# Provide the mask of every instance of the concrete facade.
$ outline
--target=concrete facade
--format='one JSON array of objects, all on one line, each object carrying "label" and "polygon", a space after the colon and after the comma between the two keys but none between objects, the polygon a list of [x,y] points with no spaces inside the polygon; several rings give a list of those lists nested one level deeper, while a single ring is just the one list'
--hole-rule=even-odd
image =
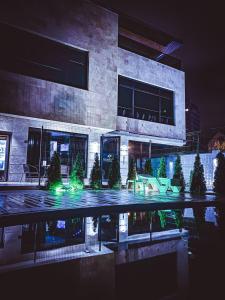
[{"label": "concrete facade", "polygon": [[36,1],[29,1],[25,11],[22,5],[13,3],[15,16],[10,5],[1,9],[0,16],[0,22],[6,23],[67,45],[80,49],[88,51],[89,56],[88,85],[88,90],[83,90],[47,81],[1,71],[0,76],[1,87],[0,92],[0,111],[17,115],[25,115],[31,117],[53,120],[112,129],[116,129],[117,99],[117,63],[118,19],[117,15],[92,4],[86,1],[75,1],[72,6],[62,3],[52,3],[52,8],[48,1],[37,4]]},{"label": "concrete facade", "polygon": [[179,141],[185,140],[185,80],[183,72],[157,62],[120,48],[118,49],[118,74],[156,86],[171,90],[174,92],[174,102],[175,122],[175,126],[127,118],[118,116],[117,119],[117,129],[134,133],[156,136],[157,137],[175,139]]},{"label": "concrete facade", "polygon": [[[27,160],[27,143],[29,127],[40,128],[70,132],[88,134],[88,167],[87,178],[89,178],[95,152],[100,153],[100,135],[117,135],[121,137],[120,146],[121,173],[123,185],[125,184],[128,170],[128,144],[129,140],[143,141],[173,145],[182,145],[185,139],[185,83],[184,72],[178,70],[122,49],[118,47],[118,15],[91,2],[79,0],[74,2],[72,6],[64,3],[54,3],[47,1],[37,5],[35,1],[30,1],[26,8],[17,3],[12,13],[10,2],[3,7],[0,12],[0,21],[70,46],[88,51],[89,62],[88,69],[88,89],[84,90],[60,84],[0,70],[0,132],[11,134],[8,173],[8,181],[20,181],[23,171],[23,165]],[[133,119],[117,116],[118,88],[118,74],[157,86],[172,90],[174,95],[175,126]]]},{"label": "concrete facade", "polygon": [[12,133],[11,138],[9,160],[8,177],[8,181],[13,182],[20,181],[23,173],[23,166],[26,162],[27,156],[27,145],[28,133],[29,127],[40,128],[43,126],[46,129],[68,132],[73,132],[81,134],[88,134],[88,162],[87,178],[89,178],[91,170],[94,160],[94,156],[96,152],[100,153],[100,139],[101,135],[106,133],[109,131],[107,129],[95,128],[91,127],[81,126],[74,124],[67,123],[34,118],[29,118],[18,116],[8,115],[4,114],[0,114],[0,122],[2,131]]}]

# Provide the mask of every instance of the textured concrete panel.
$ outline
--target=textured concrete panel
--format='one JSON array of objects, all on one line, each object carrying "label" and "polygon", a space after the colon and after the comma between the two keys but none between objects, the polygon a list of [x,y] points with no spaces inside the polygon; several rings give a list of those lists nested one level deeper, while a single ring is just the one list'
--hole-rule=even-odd
[{"label": "textured concrete panel", "polygon": [[184,72],[178,70],[154,61],[123,49],[118,48],[118,74],[133,79],[171,90],[174,92],[174,102],[175,122],[175,126],[168,125],[146,121],[138,120],[122,117],[117,117],[117,129],[120,130],[149,135],[166,138],[170,138],[180,140],[185,140],[185,81]]},{"label": "textured concrete panel", "polygon": [[[87,179],[89,179],[91,170],[94,162],[94,156],[96,152],[100,154],[100,141],[101,135],[108,133],[108,129],[103,129],[85,126],[80,126],[80,125],[54,121],[49,121],[42,119],[29,118],[14,116],[7,116],[0,113],[0,132],[5,131],[11,133],[10,149],[9,164],[8,176],[8,180],[13,182],[20,181],[23,173],[23,165],[27,160],[27,143],[29,127],[38,128],[44,127],[42,128],[46,129],[60,131],[69,132],[88,135],[88,140],[87,175]],[[89,184],[88,180],[86,180],[86,184]]]},{"label": "textured concrete panel", "polygon": [[[22,164],[26,162],[28,129],[32,127],[40,128],[42,125],[46,129],[88,134],[88,179],[93,165],[95,152],[100,153],[100,141],[101,135],[117,130],[129,132],[127,136],[121,135],[121,146],[128,146],[129,140],[143,141],[173,145],[181,145],[185,137],[185,88],[183,72],[122,49],[118,48],[118,19],[117,15],[88,1],[57,2],[47,1],[39,3],[33,0],[29,1],[25,6],[19,2],[13,3],[13,14],[11,0],[9,0],[0,11],[0,22],[4,22],[71,46],[85,50],[89,52],[88,91],[26,76],[0,70],[0,113],[18,115],[12,118],[7,115],[0,115],[0,131],[6,131],[12,133],[10,145],[9,172],[9,181],[18,181],[21,177]],[[175,126],[168,125],[132,119],[117,116],[118,88],[118,75],[121,75],[174,91]],[[125,154],[121,147],[120,159],[122,182],[126,183],[128,168],[128,150]]]},{"label": "textured concrete panel", "polygon": [[116,129],[117,95],[117,52],[118,28],[117,15],[87,1],[73,1],[72,5],[68,2],[54,2],[50,1],[42,2],[37,5],[37,2],[32,0],[27,3],[25,7],[19,3],[13,3],[13,13],[10,5],[4,5],[0,12],[0,21],[10,24],[72,46],[80,48],[89,52],[89,76],[88,90],[83,90],[26,76],[0,71],[0,83],[2,87],[0,90],[0,111],[2,112],[41,118],[112,129]]}]

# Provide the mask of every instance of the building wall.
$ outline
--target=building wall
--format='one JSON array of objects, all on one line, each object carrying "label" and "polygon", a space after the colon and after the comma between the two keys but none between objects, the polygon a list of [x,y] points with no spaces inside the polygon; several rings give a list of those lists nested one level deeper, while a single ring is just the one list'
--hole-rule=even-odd
[{"label": "building wall", "polygon": [[21,1],[15,2],[9,0],[1,7],[0,14],[0,22],[7,23],[71,46],[89,51],[88,91],[26,76],[0,71],[0,111],[2,112],[73,123],[112,129],[116,129],[117,99],[117,51],[118,29],[118,16],[113,13],[86,1],[45,1],[39,2],[32,0],[23,5]]},{"label": "building wall", "polygon": [[[218,152],[219,151],[213,151],[210,153],[200,153],[200,159],[202,164],[203,164],[205,180],[206,180],[206,185],[208,190],[212,190],[213,188],[214,176],[216,168],[216,156]],[[185,155],[181,155],[181,160],[182,168],[187,189],[189,189],[190,181],[190,174],[194,167],[194,165],[196,154],[183,154]],[[176,157],[177,156],[171,155],[170,155],[166,157],[166,162],[167,174],[168,178],[172,178],[173,176]],[[152,160],[152,164],[154,171],[154,176],[157,176],[157,170],[159,166],[160,160],[160,158],[153,158]]]},{"label": "building wall", "polygon": [[184,72],[162,64],[123,49],[118,48],[118,74],[150,84],[174,91],[174,102],[175,122],[175,126],[168,125],[146,121],[131,119],[119,116],[117,118],[117,129],[132,132],[143,134],[156,136],[164,138],[173,138],[181,141],[185,139],[185,79]]},{"label": "building wall", "polygon": [[[73,123],[104,128],[115,129],[167,138],[173,138],[179,140],[185,140],[185,88],[183,72],[117,47],[118,43],[118,16],[113,13],[86,1],[74,1],[72,7],[68,4],[58,2],[53,4],[50,0],[36,5],[34,1],[29,1],[25,8],[18,3],[12,12],[11,7],[6,5],[0,11],[0,22],[5,22],[69,45],[89,51],[89,82],[88,91],[21,75],[0,71],[0,82],[2,86],[0,93],[0,111],[2,112]],[[145,121],[130,119],[122,117],[117,117],[117,80],[118,74],[122,75],[174,91],[175,126],[168,125]]]},{"label": "building wall", "polygon": [[50,121],[42,119],[15,116],[2,114],[0,112],[0,131],[11,133],[10,150],[9,160],[8,177],[8,181],[14,182],[21,180],[23,173],[23,164],[26,164],[27,158],[27,147],[28,133],[29,127],[38,128],[44,127],[42,128],[46,129],[83,134],[88,134],[88,161],[87,178],[89,178],[92,166],[93,166],[95,152],[100,153],[100,139],[101,135],[106,133],[109,130],[97,128],[84,126],[62,122],[54,121]]},{"label": "building wall", "polygon": [[[122,49],[118,48],[118,19],[117,15],[90,2],[81,0],[69,2],[55,2],[49,0],[41,3],[31,0],[24,7],[20,1],[14,3],[10,0],[4,4],[0,11],[0,22],[7,23],[57,41],[89,52],[88,91],[26,76],[0,70],[0,130],[11,133],[8,181],[20,181],[23,171],[23,164],[26,163],[28,131],[29,127],[41,128],[42,125],[45,129],[87,134],[89,138],[88,151],[88,179],[93,163],[94,153],[100,152],[100,135],[108,133],[121,135],[121,167],[122,183],[126,183],[128,168],[128,146],[129,140],[133,140],[168,144],[173,145],[182,145],[185,138],[185,95],[184,73],[175,69]],[[117,116],[118,90],[118,75],[121,75],[174,91],[175,126],[168,125],[126,118]],[[122,135],[117,131],[128,131],[128,135]]]}]

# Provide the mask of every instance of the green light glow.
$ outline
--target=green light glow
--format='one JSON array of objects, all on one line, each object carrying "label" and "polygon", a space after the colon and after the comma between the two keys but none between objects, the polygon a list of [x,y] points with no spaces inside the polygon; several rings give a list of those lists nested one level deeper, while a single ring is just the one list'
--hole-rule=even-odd
[{"label": "green light glow", "polygon": [[147,192],[151,191],[158,192],[161,194],[163,194],[169,191],[176,194],[176,193],[180,193],[181,189],[181,186],[175,186],[171,184],[171,179],[165,178],[159,177],[161,178],[154,177],[147,175],[138,175],[138,178],[135,180],[128,180],[128,184],[131,183],[133,183],[134,189],[134,191],[138,191]]},{"label": "green light glow", "polygon": [[51,185],[49,189],[49,190],[58,194],[60,194],[66,191],[71,192],[80,191],[78,190],[83,190],[84,186],[84,184],[82,182],[74,180],[75,181],[70,181],[70,183],[66,185],[60,184],[62,183],[56,183]]},{"label": "green light glow", "polygon": [[55,189],[55,190],[57,193],[62,192],[66,189],[63,188],[63,186],[57,186]]},{"label": "green light glow", "polygon": [[78,179],[71,179],[69,185],[69,190],[75,191],[77,190],[81,190],[85,187],[84,186],[83,182]]}]

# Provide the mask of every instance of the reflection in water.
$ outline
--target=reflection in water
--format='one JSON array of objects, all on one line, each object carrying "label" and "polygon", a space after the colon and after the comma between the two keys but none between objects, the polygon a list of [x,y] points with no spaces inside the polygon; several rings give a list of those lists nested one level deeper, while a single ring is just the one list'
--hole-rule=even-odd
[{"label": "reflection in water", "polygon": [[216,209],[216,218],[219,230],[220,233],[223,238],[225,238],[225,208],[223,207],[219,207],[217,208]]},{"label": "reflection in water", "polygon": [[166,210],[152,211],[136,212],[132,212],[128,213],[129,230],[128,231],[129,235],[149,232],[150,228],[150,223],[152,223],[152,231],[154,232],[158,232],[173,229],[177,229],[181,230],[183,226],[184,222],[183,221],[183,209],[176,209],[174,210]]},{"label": "reflection in water", "polygon": [[205,218],[206,208],[202,207],[197,207],[199,208],[193,208],[193,214],[194,216],[197,229],[198,232],[200,233],[202,226],[205,222]]},{"label": "reflection in water", "polygon": [[58,220],[46,221],[40,222],[36,224],[25,224],[22,226],[21,245],[21,249],[22,253],[32,252],[35,250],[39,251],[62,247],[65,246],[79,244],[84,243],[84,228],[83,219],[78,217],[64,219]]},{"label": "reflection in water", "polygon": [[[129,240],[127,250],[133,251],[131,240],[138,234],[145,234],[145,246],[141,245],[140,239],[135,247],[154,247],[155,240],[153,234],[153,241],[150,240],[149,232],[158,233],[162,235],[161,240],[157,247],[161,251],[160,245],[165,241],[164,233],[178,228],[180,232],[176,230],[178,238],[188,243],[189,256],[188,259],[190,274],[190,282],[188,299],[192,300],[197,299],[209,299],[209,294],[212,299],[223,299],[218,297],[218,293],[222,287],[220,272],[224,272],[225,268],[224,256],[225,250],[225,207],[211,208],[194,207],[193,208],[169,210],[128,212],[128,230]],[[67,219],[63,218],[43,221],[37,224],[27,224],[9,227],[4,229],[4,248],[0,248],[0,264],[11,263],[10,257],[13,253],[21,255],[21,261],[26,253],[33,253],[34,249],[38,251],[49,251],[51,248],[56,250],[61,249],[65,246],[82,244],[86,241],[85,233],[84,218],[72,217]],[[118,237],[119,218],[118,214],[111,214],[101,216],[101,238],[104,245],[109,244],[116,244]],[[147,291],[150,276],[155,285],[160,282],[159,288],[165,284],[166,276],[154,276],[150,274],[148,269],[142,268],[141,263],[135,267],[132,265],[128,266],[126,270],[132,270],[136,276],[130,275],[130,279],[137,283],[132,290],[137,291],[136,287],[141,285],[142,291]],[[169,274],[171,281],[167,282],[174,282],[171,277],[176,275],[164,268],[173,268],[170,265],[170,259],[166,260],[162,260],[157,261],[155,272],[163,270],[164,273]],[[93,224],[93,232],[96,233],[96,242],[98,245],[98,217],[91,217]],[[146,281],[142,276],[138,276],[135,270],[146,272]],[[123,271],[121,266],[119,272],[118,277],[122,278]],[[188,258],[180,256],[181,266],[183,261]],[[25,205],[29,206],[29,197],[27,197]],[[152,263],[145,261],[146,265],[150,268]],[[54,251],[55,261],[59,252]],[[157,299],[157,288],[154,295],[153,299]],[[127,231],[125,224],[123,235]],[[127,255],[125,257],[135,257],[135,255]],[[3,230],[0,230],[0,237],[2,236]],[[127,287],[129,288],[129,282],[126,280]],[[122,220],[126,223],[126,217]],[[3,260],[2,252],[5,256]],[[144,281],[147,285],[142,285]],[[136,291],[132,295],[137,295]],[[133,299],[131,294],[129,299]],[[186,236],[182,235],[185,231]],[[172,286],[168,285],[168,289]],[[144,250],[139,252],[144,253]]]}]

